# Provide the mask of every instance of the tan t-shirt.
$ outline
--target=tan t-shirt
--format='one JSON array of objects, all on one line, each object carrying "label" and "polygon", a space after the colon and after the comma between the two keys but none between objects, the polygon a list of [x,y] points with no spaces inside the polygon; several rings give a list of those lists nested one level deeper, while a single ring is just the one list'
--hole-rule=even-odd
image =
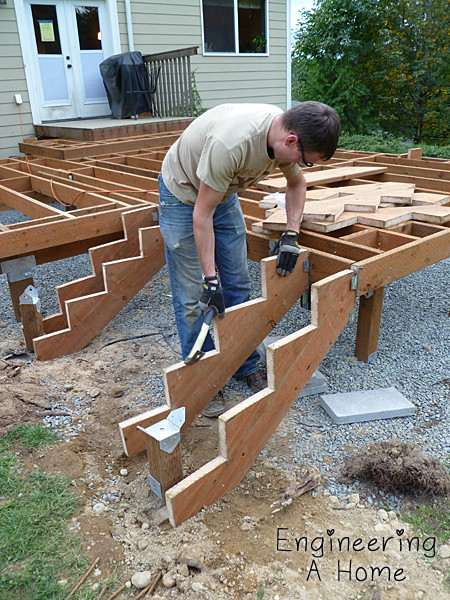
[{"label": "tan t-shirt", "polygon": [[266,104],[224,104],[209,110],[193,121],[167,153],[162,166],[162,176],[165,184],[172,194],[184,203],[192,205],[196,200],[201,181],[224,195],[223,201],[231,194],[253,185],[279,167],[286,177],[292,177],[300,173],[300,167],[295,163],[281,163],[269,157],[267,147],[267,135],[274,117],[282,113],[281,109],[275,106]]}]

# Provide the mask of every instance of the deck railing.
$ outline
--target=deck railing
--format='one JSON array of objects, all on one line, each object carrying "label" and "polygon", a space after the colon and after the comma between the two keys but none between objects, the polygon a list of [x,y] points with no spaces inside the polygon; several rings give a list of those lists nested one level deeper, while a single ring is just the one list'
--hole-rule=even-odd
[{"label": "deck railing", "polygon": [[154,116],[167,117],[194,117],[192,77],[190,60],[191,56],[197,54],[197,46],[154,54],[143,55],[149,74],[150,80],[159,72],[156,90],[153,95]]}]

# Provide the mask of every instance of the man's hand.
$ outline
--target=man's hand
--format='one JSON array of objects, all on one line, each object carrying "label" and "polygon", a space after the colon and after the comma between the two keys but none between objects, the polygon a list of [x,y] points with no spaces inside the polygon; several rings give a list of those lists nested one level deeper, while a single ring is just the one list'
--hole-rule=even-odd
[{"label": "man's hand", "polygon": [[277,273],[281,276],[285,276],[289,274],[293,271],[300,253],[300,248],[298,241],[299,234],[295,231],[290,230],[286,230],[269,254],[272,256],[277,255]]},{"label": "man's hand", "polygon": [[199,306],[206,317],[206,315],[212,307],[221,319],[225,317],[225,310],[224,299],[222,289],[219,283],[213,283],[204,281],[202,285],[203,287],[203,291],[199,301]]}]

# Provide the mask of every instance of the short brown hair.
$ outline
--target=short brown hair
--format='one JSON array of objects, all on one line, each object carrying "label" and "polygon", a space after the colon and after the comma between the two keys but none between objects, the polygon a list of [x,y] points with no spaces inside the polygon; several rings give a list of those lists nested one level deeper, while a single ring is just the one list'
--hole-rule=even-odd
[{"label": "short brown hair", "polygon": [[282,123],[286,130],[291,131],[297,135],[301,140],[305,151],[318,152],[322,155],[323,159],[327,160],[331,158],[336,150],[341,130],[340,119],[335,110],[329,106],[320,102],[310,101],[305,101],[289,109],[282,114]]}]

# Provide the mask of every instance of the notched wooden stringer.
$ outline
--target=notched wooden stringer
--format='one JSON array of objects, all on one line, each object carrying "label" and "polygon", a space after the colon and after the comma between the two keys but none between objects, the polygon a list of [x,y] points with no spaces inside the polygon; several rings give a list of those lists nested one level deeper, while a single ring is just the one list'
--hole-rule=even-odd
[{"label": "notched wooden stringer", "polygon": [[268,387],[249,398],[219,417],[220,455],[180,482],[166,492],[166,500],[170,521],[175,526],[194,515],[203,507],[211,504],[241,482],[254,460],[275,431],[282,419],[343,329],[355,304],[356,292],[351,289],[351,280],[354,274],[352,270],[346,270],[313,284],[311,291],[311,325],[272,344],[267,348]]},{"label": "notched wooden stringer", "polygon": [[43,319],[44,335],[34,339],[35,356],[40,360],[48,360],[84,348],[165,263],[162,237],[158,226],[152,226],[155,206],[133,209],[122,214],[125,238],[117,241],[92,248],[90,252],[93,274],[89,276],[58,287],[57,291],[61,312]]},{"label": "notched wooden stringer", "polygon": [[288,277],[279,277],[276,271],[276,257],[262,259],[261,264],[261,277],[262,297],[227,309],[225,319],[213,319],[214,337],[217,348],[207,353],[197,362],[191,365],[180,362],[164,370],[164,375],[167,405],[152,410],[122,422],[119,426],[125,451],[129,457],[145,449],[144,440],[138,426],[145,428],[167,417],[169,410],[185,406],[186,410],[186,417],[184,428],[190,425],[195,418],[233,375],[240,366],[309,287],[309,273],[302,268],[308,257],[308,251],[303,249],[299,256],[297,269]]}]

